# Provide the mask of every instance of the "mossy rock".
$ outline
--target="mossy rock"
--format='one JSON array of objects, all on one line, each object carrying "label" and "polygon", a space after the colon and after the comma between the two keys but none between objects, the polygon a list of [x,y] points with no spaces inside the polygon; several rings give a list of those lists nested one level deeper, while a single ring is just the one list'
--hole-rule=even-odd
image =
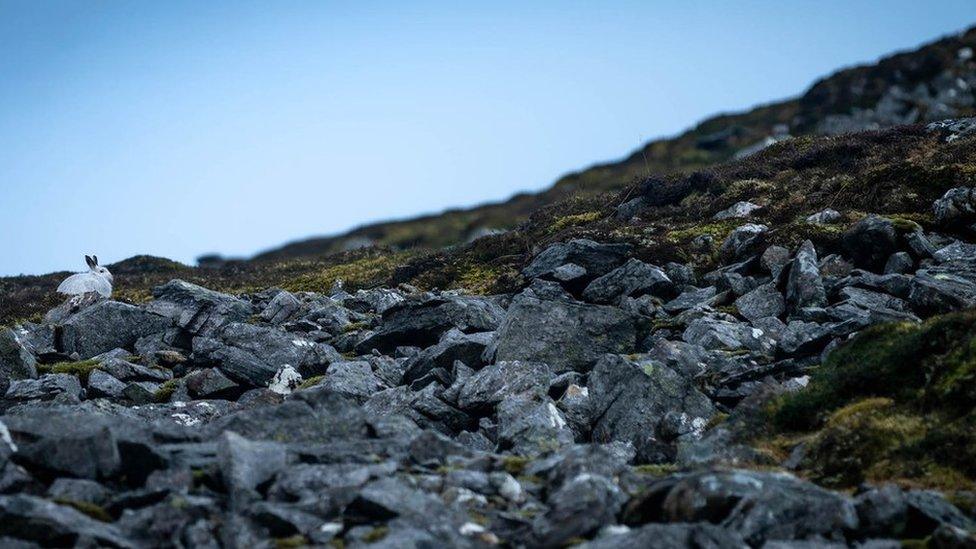
[{"label": "mossy rock", "polygon": [[93,519],[103,522],[112,522],[113,518],[104,508],[94,503],[61,498],[57,498],[52,501],[58,504],[71,507]]},{"label": "mossy rock", "polygon": [[325,379],[325,375],[317,375],[309,378],[303,381],[297,388],[298,390],[307,389],[315,386],[321,383]]},{"label": "mossy rock", "polygon": [[976,389],[973,382],[976,377],[976,311],[936,316],[921,324],[899,323],[879,325],[868,328],[852,341],[831,353],[825,363],[812,374],[811,382],[807,389],[785,399],[775,414],[775,422],[781,429],[808,430],[817,427],[826,414],[854,400],[869,397],[888,397],[901,404],[913,405],[922,410],[938,410],[955,413],[969,411],[976,403]]},{"label": "mossy rock", "polygon": [[865,481],[878,482],[892,481],[914,486],[953,490],[972,489],[976,483],[976,387],[976,310],[933,317],[922,324],[902,323],[875,326],[862,332],[857,338],[834,351],[814,374],[806,390],[783,397],[768,411],[779,436],[807,441],[809,450],[800,468],[817,481],[832,486],[853,486]]},{"label": "mossy rock", "polygon": [[872,476],[871,469],[876,465],[891,461],[900,450],[913,446],[923,439],[926,433],[925,422],[921,417],[900,413],[891,399],[883,398],[869,398],[836,410],[827,421],[825,426],[810,444],[810,448],[803,465],[819,483],[830,486],[849,486],[858,484]]},{"label": "mossy rock", "polygon": [[164,403],[169,401],[179,384],[181,378],[177,378],[168,380],[160,385],[154,394],[154,400],[160,403]]},{"label": "mossy rock", "polygon": [[87,384],[91,372],[96,369],[101,363],[96,360],[85,360],[76,362],[63,362],[54,364],[44,370],[50,373],[69,374],[78,377],[83,384]]}]

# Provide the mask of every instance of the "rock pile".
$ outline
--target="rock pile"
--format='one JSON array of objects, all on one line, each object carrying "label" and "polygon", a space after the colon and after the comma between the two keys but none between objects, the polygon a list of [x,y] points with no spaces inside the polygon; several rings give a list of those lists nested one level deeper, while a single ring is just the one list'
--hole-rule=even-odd
[{"label": "rock pile", "polygon": [[[976,304],[976,244],[878,216],[865,217],[844,234],[843,255],[823,254],[808,240],[794,250],[765,245],[766,226],[743,222],[720,246],[723,267],[697,276],[692,265],[646,263],[633,257],[629,246],[578,239],[551,245],[522,270],[527,284],[517,295],[473,296],[457,292],[421,292],[409,287],[293,294],[276,288],[246,296],[230,296],[177,280],[159,287],[144,306],[97,299],[0,334],[0,546],[38,545],[137,547],[368,545],[415,547],[514,545],[547,548],[582,542],[593,547],[777,547],[846,545],[898,547],[897,539],[928,538],[939,547],[973,546],[973,519],[935,492],[866,485],[852,493],[830,491],[789,473],[789,462],[773,463],[733,429],[716,427],[724,416],[749,419],[770,397],[801,388],[826,354],[866,327],[885,322],[911,322]],[[976,190],[952,189],[933,208],[950,235],[976,223]],[[747,217],[758,206],[737,204],[721,218]],[[808,213],[818,223],[833,223],[838,212]]]}]

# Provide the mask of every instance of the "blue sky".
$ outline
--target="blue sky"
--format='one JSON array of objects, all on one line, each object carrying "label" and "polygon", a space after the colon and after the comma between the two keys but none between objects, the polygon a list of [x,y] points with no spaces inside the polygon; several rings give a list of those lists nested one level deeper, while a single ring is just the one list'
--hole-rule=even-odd
[{"label": "blue sky", "polygon": [[912,47],[976,23],[976,1],[861,1],[515,2],[152,2],[0,1],[0,275],[83,269],[83,254],[96,252],[105,264],[144,252],[190,263],[200,254],[248,255],[301,237],[338,232],[359,224],[502,199],[518,191],[544,189],[560,175],[596,162],[621,157],[650,138],[675,133],[708,115],[798,94],[816,79],[836,69]]}]

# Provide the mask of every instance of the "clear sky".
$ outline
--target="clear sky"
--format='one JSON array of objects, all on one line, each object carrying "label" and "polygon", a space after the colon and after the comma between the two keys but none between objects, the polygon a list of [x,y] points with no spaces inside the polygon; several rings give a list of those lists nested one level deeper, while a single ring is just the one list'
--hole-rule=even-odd
[{"label": "clear sky", "polygon": [[976,22],[976,2],[907,0],[555,2],[357,2],[0,1],[0,275],[83,269],[83,254],[96,253],[104,264],[144,252],[190,263],[203,252],[243,256],[299,238],[337,232],[362,223],[502,199],[518,191],[543,189],[563,173],[624,155],[650,138],[675,133],[708,115],[798,94],[817,78],[845,65],[870,61],[895,50],[911,48]]}]

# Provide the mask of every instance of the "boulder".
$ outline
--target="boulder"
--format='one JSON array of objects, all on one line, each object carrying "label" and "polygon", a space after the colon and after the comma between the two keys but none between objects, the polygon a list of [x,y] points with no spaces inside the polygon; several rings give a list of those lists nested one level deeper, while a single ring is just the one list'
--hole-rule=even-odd
[{"label": "boulder", "polygon": [[543,395],[547,393],[553,374],[547,365],[539,362],[517,361],[500,361],[473,374],[462,383],[458,397],[458,404],[463,410],[483,410],[490,409],[507,398],[525,393]]},{"label": "boulder", "polygon": [[766,317],[778,317],[784,313],[786,309],[785,301],[782,294],[778,291],[772,282],[762,285],[738,298],[734,303],[737,309],[742,316],[751,321]]},{"label": "boulder", "polygon": [[9,496],[0,496],[0,536],[9,536],[32,541],[44,546],[72,547],[79,543],[102,547],[133,548],[139,546],[123,536],[115,525],[95,520],[70,507],[56,504],[34,496],[20,494]]},{"label": "boulder", "polygon": [[261,318],[266,321],[272,324],[279,325],[287,321],[301,309],[301,301],[289,292],[282,290],[275,295],[261,313]]},{"label": "boulder", "polygon": [[35,379],[12,380],[4,396],[6,399],[16,401],[51,400],[59,397],[66,398],[72,401],[76,401],[80,398],[81,386],[77,377],[67,374],[47,374]]},{"label": "boulder", "polygon": [[720,255],[728,261],[734,261],[743,259],[750,255],[757,253],[761,248],[764,241],[765,233],[768,232],[768,227],[764,225],[754,224],[749,223],[738,227],[731,232],[723,242],[719,250]]},{"label": "boulder", "polygon": [[714,220],[720,220],[736,218],[742,218],[749,217],[756,210],[761,209],[761,206],[747,201],[741,201],[717,213],[713,217]]},{"label": "boulder", "polygon": [[172,324],[169,319],[132,305],[114,301],[101,301],[68,318],[62,325],[61,343],[63,352],[70,355],[76,354],[83,360],[117,348],[133,349],[135,344],[140,338],[164,331]]},{"label": "boulder", "polygon": [[810,307],[823,307],[827,302],[823,281],[819,270],[816,250],[812,242],[807,239],[799,248],[790,268],[786,291],[786,301],[792,311]]},{"label": "boulder", "polygon": [[[578,546],[581,549],[635,549],[647,547],[677,547],[723,549],[742,549],[749,547],[740,536],[718,526],[706,523],[686,524],[647,524],[635,529],[609,533],[600,536],[592,541]],[[767,549],[774,549],[767,544]]]},{"label": "boulder", "polygon": [[204,399],[215,398],[228,398],[240,394],[242,389],[239,385],[225,375],[218,368],[204,368],[190,373],[185,377],[184,381],[186,389],[191,397]]},{"label": "boulder", "polygon": [[368,361],[362,360],[360,361],[339,361],[330,365],[321,382],[317,385],[315,390],[326,390],[344,395],[358,401],[363,402],[374,394],[386,388],[384,384],[374,374]]},{"label": "boulder", "polygon": [[934,492],[922,490],[905,491],[895,485],[890,484],[871,488],[857,495],[855,502],[860,522],[860,531],[867,536],[907,539],[924,539],[943,526],[972,530],[976,524],[940,495]]},{"label": "boulder", "polygon": [[842,243],[847,256],[853,260],[856,266],[875,272],[881,272],[887,260],[891,255],[899,250],[898,234],[892,221],[882,217],[873,215],[863,218],[843,234]]},{"label": "boulder", "polygon": [[626,498],[622,491],[608,478],[596,475],[580,475],[566,483],[548,497],[548,510],[533,521],[532,532],[539,547],[557,547],[566,545],[570,539],[591,534],[603,526],[615,523],[617,514]]},{"label": "boulder", "polygon": [[914,261],[911,256],[911,255],[906,252],[896,252],[889,257],[885,265],[884,270],[884,274],[903,274],[912,272],[914,269]]},{"label": "boulder", "polygon": [[123,459],[109,418],[90,422],[91,417],[58,414],[33,417],[8,417],[4,419],[18,447],[18,457],[24,463],[42,470],[77,478],[96,479],[113,478],[122,471]]},{"label": "boulder", "polygon": [[689,323],[682,336],[683,340],[688,343],[699,345],[709,350],[739,350],[743,349],[762,354],[770,354],[776,345],[763,330],[743,323],[720,319],[721,318],[704,318],[696,319]]},{"label": "boulder", "polygon": [[36,361],[19,333],[9,328],[0,328],[0,375],[4,376],[9,379],[37,378]]},{"label": "boulder", "polygon": [[443,335],[440,341],[435,345],[426,349],[409,359],[403,377],[403,382],[410,383],[421,378],[435,368],[449,368],[458,360],[473,368],[480,368],[484,363],[482,356],[494,337],[494,332],[485,332],[470,334],[466,334],[456,329],[451,329]]},{"label": "boulder", "polygon": [[696,277],[694,269],[691,265],[673,262],[669,262],[664,265],[663,269],[665,273],[677,287],[688,285],[692,285],[696,283]]},{"label": "boulder", "polygon": [[625,262],[633,248],[627,244],[604,244],[584,239],[578,239],[570,241],[553,244],[534,257],[530,263],[521,273],[527,278],[536,278],[552,274],[558,267],[571,263],[583,268],[591,279],[604,275]]},{"label": "boulder", "polygon": [[953,262],[942,266],[937,266],[919,270],[909,283],[909,291],[907,299],[914,311],[921,315],[930,315],[951,312],[976,306],[976,270],[964,263]]},{"label": "boulder", "polygon": [[931,255],[938,262],[943,263],[955,260],[971,260],[976,259],[976,244],[958,241],[937,250]]},{"label": "boulder", "polygon": [[813,224],[833,224],[838,222],[842,219],[842,215],[838,211],[828,208],[807,217],[805,222]]},{"label": "boulder", "polygon": [[599,305],[590,305],[574,302],[541,300],[523,293],[514,299],[497,331],[494,360],[503,361],[519,360],[545,362],[558,373],[570,370],[587,371],[597,359],[606,353],[622,353],[631,352],[635,349],[641,327],[638,317],[615,307]]},{"label": "boulder", "polygon": [[713,286],[708,286],[698,289],[687,289],[672,300],[664,304],[663,309],[672,314],[696,308],[705,305],[712,305],[717,296],[717,289]]},{"label": "boulder", "polygon": [[949,190],[939,199],[933,203],[933,210],[936,222],[944,226],[953,227],[966,226],[976,222],[976,188],[970,187],[957,187]]},{"label": "boulder", "polygon": [[498,426],[498,444],[501,449],[510,450],[518,455],[536,456],[572,444],[575,438],[564,416],[548,396],[529,393],[506,398],[497,406]]},{"label": "boulder", "polygon": [[638,452],[638,459],[644,462],[659,461],[667,457],[672,443],[679,438],[699,438],[716,410],[710,400],[696,389],[692,383],[666,366],[649,361],[634,362],[618,355],[607,355],[598,362],[589,376],[588,384],[591,420],[593,424],[592,439],[596,442],[624,441],[633,444]]},{"label": "boulder", "polygon": [[288,465],[288,456],[284,446],[275,442],[251,441],[231,431],[222,433],[217,446],[217,461],[223,481],[232,497],[237,497],[254,491],[261,485],[273,479],[276,474]]},{"label": "boulder", "polygon": [[383,313],[382,321],[376,330],[355,347],[360,354],[366,354],[374,348],[384,352],[392,352],[397,346],[412,345],[425,347],[435,344],[445,332],[453,328],[465,333],[486,332],[496,330],[504,313],[503,309],[492,299],[474,296],[443,296],[430,298],[412,299],[393,305]]},{"label": "boulder", "polygon": [[212,337],[197,337],[193,339],[193,360],[216,366],[228,377],[236,382],[249,386],[266,387],[281,367],[291,365],[305,378],[324,373],[329,363],[341,360],[341,355],[329,345],[315,342],[273,328],[249,324],[231,323],[217,330]]},{"label": "boulder", "polygon": [[788,249],[781,246],[774,246],[767,247],[760,258],[760,263],[763,268],[772,275],[774,279],[779,277],[782,270],[789,264],[790,258],[790,253]]},{"label": "boulder", "polygon": [[[827,490],[788,474],[731,470],[694,473],[683,477],[670,486],[662,484],[665,493],[661,506],[664,520],[678,522],[707,521],[720,524],[724,528],[741,536],[751,546],[762,546],[764,542],[782,540],[845,541],[847,532],[858,526],[858,518],[852,499]],[[653,488],[643,497],[662,498]]]},{"label": "boulder", "polygon": [[99,369],[95,369],[90,373],[87,388],[87,394],[88,398],[97,398],[101,397],[114,399],[121,398],[126,387],[126,384],[109,374]]},{"label": "boulder", "polygon": [[195,336],[209,336],[226,324],[245,321],[254,313],[250,304],[238,298],[211,290],[180,280],[174,280],[153,289],[154,300],[146,306],[149,311],[172,319],[176,325]]},{"label": "boulder", "polygon": [[585,289],[582,296],[587,301],[605,304],[617,302],[621,297],[650,294],[662,297],[673,297],[676,292],[675,285],[665,273],[657,267],[647,264],[636,259],[630,259],[622,266],[592,281]]}]

